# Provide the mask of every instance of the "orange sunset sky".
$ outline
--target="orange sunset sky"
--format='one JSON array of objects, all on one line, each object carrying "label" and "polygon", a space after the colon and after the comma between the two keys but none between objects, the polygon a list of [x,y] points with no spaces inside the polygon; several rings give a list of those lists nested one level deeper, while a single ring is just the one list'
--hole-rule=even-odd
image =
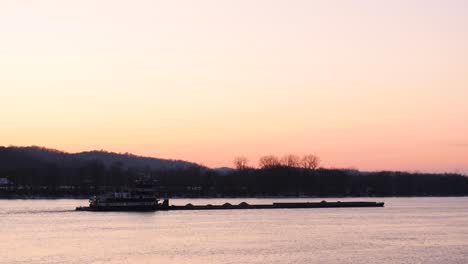
[{"label": "orange sunset sky", "polygon": [[468,2],[459,0],[397,0],[391,1],[369,0],[344,1],[330,0],[307,1],[201,0],[149,1],[87,0],[75,1],[53,0],[0,0],[0,145],[38,145],[73,152],[95,149],[193,161],[212,167],[231,166],[234,156],[245,155],[255,166],[261,154],[317,154],[325,167],[357,168],[364,170],[391,170],[468,172]]}]

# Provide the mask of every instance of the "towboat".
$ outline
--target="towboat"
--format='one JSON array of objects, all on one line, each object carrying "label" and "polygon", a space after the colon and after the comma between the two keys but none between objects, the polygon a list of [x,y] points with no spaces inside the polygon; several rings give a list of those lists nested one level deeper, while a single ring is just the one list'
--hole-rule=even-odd
[{"label": "towboat", "polygon": [[134,187],[122,192],[112,192],[94,196],[89,199],[89,207],[77,207],[76,210],[85,211],[154,211],[161,207],[161,205],[155,194],[152,184],[142,183],[138,183]]}]

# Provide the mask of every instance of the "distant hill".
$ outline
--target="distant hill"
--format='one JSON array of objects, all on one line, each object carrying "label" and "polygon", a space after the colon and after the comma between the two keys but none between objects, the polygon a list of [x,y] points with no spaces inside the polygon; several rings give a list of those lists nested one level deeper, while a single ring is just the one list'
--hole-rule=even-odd
[{"label": "distant hill", "polygon": [[75,153],[68,153],[63,151],[36,146],[24,147],[8,146],[10,147],[0,147],[0,167],[18,166],[22,164],[47,163],[76,164],[94,160],[101,161],[106,167],[110,167],[112,164],[119,163],[125,168],[133,167],[138,168],[148,168],[153,170],[168,169],[183,169],[195,166],[200,166],[195,163],[180,160],[164,159],[139,156],[127,153],[117,153],[100,150],[90,151]]}]

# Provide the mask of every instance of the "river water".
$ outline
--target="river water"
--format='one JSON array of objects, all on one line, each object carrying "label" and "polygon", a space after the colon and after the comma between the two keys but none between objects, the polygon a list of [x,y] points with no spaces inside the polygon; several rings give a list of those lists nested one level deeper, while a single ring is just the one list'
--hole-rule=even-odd
[{"label": "river water", "polygon": [[[0,200],[0,263],[204,263],[376,263],[461,263],[468,264],[468,197],[458,198],[328,198],[327,201],[385,201],[385,208],[342,208],[251,210],[191,211],[179,211],[140,213],[110,212],[80,212],[72,210],[77,206],[87,205],[87,200]],[[222,204],[226,202],[270,203],[274,201],[319,201],[323,199],[174,199],[171,204]]]}]

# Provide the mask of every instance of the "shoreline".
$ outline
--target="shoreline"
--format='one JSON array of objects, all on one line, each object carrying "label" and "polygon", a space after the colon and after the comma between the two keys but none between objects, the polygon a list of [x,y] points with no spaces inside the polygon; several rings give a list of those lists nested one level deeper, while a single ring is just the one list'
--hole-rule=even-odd
[{"label": "shoreline", "polygon": [[[326,199],[361,198],[427,198],[451,198],[468,197],[468,195],[416,195],[412,196],[221,196],[201,196],[197,197],[183,196],[174,196],[164,197],[173,200],[182,199]],[[24,196],[4,197],[0,196],[0,200],[86,200],[90,198],[90,196],[28,196]]]}]

